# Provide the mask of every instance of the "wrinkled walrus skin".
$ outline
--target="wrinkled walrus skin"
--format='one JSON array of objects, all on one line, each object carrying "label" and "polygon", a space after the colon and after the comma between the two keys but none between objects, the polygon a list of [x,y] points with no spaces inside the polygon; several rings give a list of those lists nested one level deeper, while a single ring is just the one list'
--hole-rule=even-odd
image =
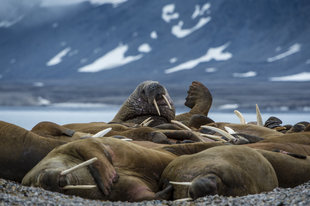
[{"label": "wrinkled walrus skin", "polygon": [[168,181],[185,182],[192,182],[192,186],[174,185],[173,199],[178,199],[190,197],[194,199],[207,195],[239,196],[258,193],[265,191],[269,191],[278,186],[278,181],[275,171],[272,166],[265,157],[253,149],[247,148],[243,146],[234,145],[232,146],[224,146],[214,147],[192,155],[184,155],[179,157],[174,160],[167,166],[162,175],[161,180],[162,184],[167,184]]},{"label": "wrinkled walrus skin", "polygon": [[[188,154],[201,151],[214,146],[223,145],[220,143],[204,143],[184,144],[161,147],[157,149],[151,149],[128,142],[108,137],[93,139],[95,138],[74,141],[58,147],[53,150],[28,173],[23,179],[22,184],[29,186],[35,186],[42,187],[46,189],[72,195],[77,195],[92,199],[99,199],[115,201],[138,201],[154,199],[158,199],[161,197],[156,192],[160,192],[158,183],[162,172],[165,168],[177,155]],[[80,169],[61,177],[60,172],[89,159],[96,157],[99,159],[92,165]],[[67,185],[97,185],[97,187],[92,189],[84,190],[75,189],[67,190],[61,189]]]},{"label": "wrinkled walrus skin", "polygon": [[[153,121],[150,126],[155,126],[160,124],[169,122],[175,118],[175,109],[171,98],[170,97],[166,88],[155,81],[145,81],[140,83],[128,98],[123,104],[120,109],[111,122],[116,123],[123,123],[123,122],[139,124],[149,117],[152,117]],[[159,107],[160,115],[158,113],[154,104],[154,101],[156,101]],[[163,97],[164,95],[169,102],[171,107],[170,109]]]}]

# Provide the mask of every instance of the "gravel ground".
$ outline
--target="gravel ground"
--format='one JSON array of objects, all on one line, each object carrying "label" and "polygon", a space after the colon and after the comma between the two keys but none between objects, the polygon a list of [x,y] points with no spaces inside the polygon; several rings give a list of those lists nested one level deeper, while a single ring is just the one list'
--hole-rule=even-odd
[{"label": "gravel ground", "polygon": [[84,199],[79,197],[66,195],[54,192],[47,191],[40,188],[29,187],[23,186],[15,182],[2,179],[0,179],[0,205],[48,205],[81,205],[85,206],[96,205],[133,205],[137,206],[139,205],[143,206],[156,205],[223,205],[227,206],[236,205],[275,205],[279,206],[286,205],[310,205],[310,182],[298,186],[294,188],[277,188],[270,192],[239,197],[224,197],[216,195],[197,199],[196,201],[190,202],[183,201],[179,202],[167,201],[160,201],[156,200],[152,201],[147,201],[135,203],[123,202],[117,202],[101,201]]}]

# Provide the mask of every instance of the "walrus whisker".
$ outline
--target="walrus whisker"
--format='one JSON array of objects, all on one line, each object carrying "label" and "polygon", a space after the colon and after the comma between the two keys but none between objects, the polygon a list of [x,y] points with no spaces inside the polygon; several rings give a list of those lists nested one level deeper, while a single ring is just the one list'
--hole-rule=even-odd
[{"label": "walrus whisker", "polygon": [[171,105],[168,100],[166,96],[164,95],[162,95],[162,96],[167,104],[170,110],[171,109],[172,109]]},{"label": "walrus whisker", "polygon": [[92,136],[93,138],[102,137],[112,130],[112,128],[107,128],[93,135]]},{"label": "walrus whisker", "polygon": [[245,118],[244,117],[241,112],[237,111],[239,110],[234,110],[234,112],[239,119],[241,124],[246,124]]},{"label": "walrus whisker", "polygon": [[73,171],[78,169],[89,165],[93,163],[99,159],[97,157],[93,157],[95,158],[90,159],[79,164],[72,167],[61,172],[60,175],[65,175],[69,173],[73,172]]},{"label": "walrus whisker", "polygon": [[263,122],[260,110],[258,106],[258,104],[256,104],[256,111],[257,125],[259,126],[263,126]]},{"label": "walrus whisker", "polygon": [[181,127],[187,130],[192,131],[191,129],[181,122],[180,122],[176,120],[171,120],[172,123],[176,124]]},{"label": "walrus whisker", "polygon": [[231,128],[227,126],[224,126],[224,129],[230,134],[236,134],[236,132]]},{"label": "walrus whisker", "polygon": [[154,99],[153,102],[155,107],[157,111],[159,116],[161,116],[160,111],[158,105],[156,101],[156,99]]},{"label": "walrus whisker", "polygon": [[139,124],[141,125],[139,126],[144,126],[144,124],[148,122],[150,120],[151,120],[152,117],[149,117],[147,118]]},{"label": "walrus whisker", "polygon": [[190,198],[182,198],[180,199],[174,200],[173,202],[187,201],[192,201],[194,199]]},{"label": "walrus whisker", "polygon": [[62,188],[62,189],[66,190],[73,189],[92,189],[98,187],[95,185],[67,185]]},{"label": "walrus whisker", "polygon": [[200,127],[205,128],[216,132],[222,135],[230,140],[236,140],[236,138],[230,134],[225,131],[215,127],[204,125]]},{"label": "walrus whisker", "polygon": [[220,137],[222,136],[213,135],[209,134],[206,134],[200,133],[201,136],[208,138],[212,140],[226,142],[228,142]]},{"label": "walrus whisker", "polygon": [[181,182],[169,181],[170,184],[177,185],[181,185],[188,186],[192,185],[192,182]]}]

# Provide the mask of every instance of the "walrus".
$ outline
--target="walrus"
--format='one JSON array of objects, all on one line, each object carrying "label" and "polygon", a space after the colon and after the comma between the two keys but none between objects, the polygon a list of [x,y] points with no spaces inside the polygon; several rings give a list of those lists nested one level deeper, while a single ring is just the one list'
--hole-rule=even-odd
[{"label": "walrus", "polygon": [[238,145],[229,145],[225,146],[214,147],[192,155],[184,155],[177,158],[170,162],[163,172],[161,178],[161,183],[165,188],[169,183],[180,182],[189,182],[189,186],[179,185],[174,185],[174,189],[172,199],[180,199],[190,197],[193,199],[207,195],[239,196],[269,191],[278,186],[277,176],[273,167],[263,155],[253,149]]},{"label": "walrus", "polygon": [[213,120],[207,117],[210,109],[212,105],[212,96],[208,88],[200,82],[196,81],[193,81],[189,88],[185,103],[183,104],[191,109],[189,112],[177,115],[175,118],[176,120],[181,122],[188,126],[192,127],[199,128],[200,126],[201,125],[213,122]]},{"label": "walrus", "polygon": [[146,118],[152,117],[153,120],[150,124],[150,126],[155,126],[160,124],[169,122],[175,118],[175,108],[173,102],[168,93],[165,87],[160,84],[156,81],[149,81],[151,80],[140,83],[123,104],[116,115],[114,117],[111,122],[114,123],[121,123],[125,122],[130,123],[141,124]]},{"label": "walrus", "polygon": [[[154,199],[162,199],[166,192],[160,191],[158,185],[162,172],[169,163],[179,155],[195,153],[211,147],[222,145],[221,143],[198,143],[166,146],[155,149],[147,148],[128,142],[109,137],[87,139],[74,141],[58,147],[52,151],[30,171],[25,176],[22,181],[22,185],[42,187],[46,189],[72,195],[76,195],[92,199],[98,199],[116,201],[138,201]],[[68,169],[92,158],[98,159],[93,164],[73,171],[68,173]],[[86,187],[90,189],[82,189]]]}]

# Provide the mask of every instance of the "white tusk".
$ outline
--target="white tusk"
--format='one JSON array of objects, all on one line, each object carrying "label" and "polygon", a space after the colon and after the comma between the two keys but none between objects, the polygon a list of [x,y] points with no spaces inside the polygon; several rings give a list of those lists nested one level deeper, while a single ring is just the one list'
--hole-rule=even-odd
[{"label": "white tusk", "polygon": [[263,126],[263,122],[259,107],[258,106],[256,103],[256,110],[257,124],[259,126]]},{"label": "white tusk", "polygon": [[71,189],[92,189],[98,187],[95,185],[67,185],[62,188],[62,189],[66,190]]},{"label": "white tusk", "polygon": [[171,105],[168,100],[166,96],[164,95],[162,95],[162,96],[166,102],[170,110],[171,109],[172,109]]},{"label": "white tusk", "polygon": [[88,160],[72,167],[61,172],[60,175],[65,175],[69,173],[73,172],[73,171],[78,169],[89,165],[93,163],[99,159],[96,157],[93,158]]},{"label": "white tusk", "polygon": [[170,184],[177,185],[181,185],[188,186],[192,185],[192,182],[181,182],[169,181]]},{"label": "white tusk", "polygon": [[128,138],[124,138],[120,140],[127,141],[133,141],[133,139]]},{"label": "white tusk", "polygon": [[179,199],[172,201],[174,202],[187,201],[192,201],[194,199],[190,198],[181,198],[183,199]]},{"label": "white tusk", "polygon": [[239,110],[234,110],[234,112],[239,119],[241,124],[246,124],[245,118],[244,117],[241,112],[237,111]]},{"label": "white tusk", "polygon": [[153,119],[149,121],[144,124],[143,126],[146,127],[152,122],[155,121]]},{"label": "white tusk", "polygon": [[109,128],[105,129],[97,133],[92,136],[94,138],[102,137],[112,130],[112,128]]},{"label": "white tusk", "polygon": [[171,120],[171,122],[176,124],[181,127],[187,130],[192,131],[191,129],[181,122],[180,122],[176,120]]},{"label": "white tusk", "polygon": [[216,132],[224,136],[225,137],[226,137],[231,140],[236,140],[236,138],[230,134],[225,131],[215,127],[205,125],[200,127],[205,128]]},{"label": "white tusk", "polygon": [[150,120],[151,120],[152,117],[149,117],[147,118],[139,124],[141,125],[139,126],[144,126],[144,124],[145,124]]},{"label": "white tusk", "polygon": [[200,134],[201,136],[217,141],[228,142],[220,137],[222,136],[220,136],[214,135],[201,133]]},{"label": "white tusk", "polygon": [[231,128],[227,126],[224,126],[224,129],[230,134],[236,134],[236,132]]},{"label": "white tusk", "polygon": [[154,99],[153,102],[155,107],[157,111],[159,116],[161,116],[159,108],[157,104],[156,99]]}]

